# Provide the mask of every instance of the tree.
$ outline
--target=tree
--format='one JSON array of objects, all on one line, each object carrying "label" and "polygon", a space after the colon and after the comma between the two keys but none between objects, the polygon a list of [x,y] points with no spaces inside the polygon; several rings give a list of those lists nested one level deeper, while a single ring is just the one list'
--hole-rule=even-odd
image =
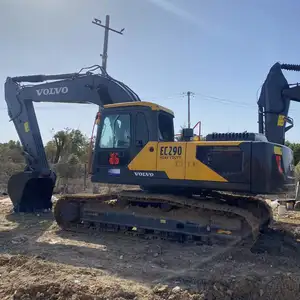
[{"label": "tree", "polygon": [[57,132],[53,135],[53,139],[46,144],[45,149],[48,160],[53,164],[57,164],[61,160],[67,160],[70,154],[75,154],[81,160],[87,158],[87,152],[89,144],[89,140],[81,131],[77,129],[72,129],[66,128]]},{"label": "tree", "polygon": [[23,171],[25,166],[25,162],[24,158],[22,154],[22,148],[20,143],[12,140],[7,143],[0,143],[0,161],[1,165],[0,176],[0,190],[6,190],[6,186],[7,182],[11,175],[15,173]]},{"label": "tree", "polygon": [[64,161],[60,162],[55,165],[55,170],[58,176],[58,177],[63,178],[69,179],[70,178],[79,178],[83,176],[84,175],[83,171],[83,167],[77,155],[75,154],[70,154],[70,155],[66,161]]},{"label": "tree", "polygon": [[45,149],[46,156],[50,164],[54,164],[56,159],[57,159],[57,148],[56,144],[54,140],[51,140],[46,144]]},{"label": "tree", "polygon": [[[69,183],[77,182],[75,185],[84,181],[84,177],[86,174],[86,169],[85,165],[87,162],[89,145],[90,141],[80,130],[76,129],[65,128],[56,132],[53,132],[52,139],[46,143],[44,149],[51,169],[53,169],[56,173],[58,178],[56,188],[61,189],[61,184],[69,186]],[[0,177],[0,190],[6,190],[9,178],[15,173],[24,171],[25,165],[25,160],[22,151],[22,147],[19,141],[14,141],[12,140],[6,143],[0,143],[0,160],[1,164]]]},{"label": "tree", "polygon": [[286,141],[285,145],[289,147],[293,151],[294,155],[294,164],[297,165],[300,161],[300,144],[298,143],[292,143],[288,141]]},{"label": "tree", "polygon": [[71,153],[77,156],[81,161],[84,160],[85,160],[89,145],[89,140],[81,131],[77,129],[78,130],[71,130],[69,134],[70,138],[69,137],[70,144],[69,142],[68,147],[69,153]]}]

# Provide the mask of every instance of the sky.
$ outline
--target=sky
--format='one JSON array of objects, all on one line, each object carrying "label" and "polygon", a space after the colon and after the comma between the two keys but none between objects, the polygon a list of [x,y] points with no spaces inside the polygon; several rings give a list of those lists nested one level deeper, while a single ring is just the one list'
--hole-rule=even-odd
[{"label": "sky", "polygon": [[[18,138],[13,123],[9,122],[4,95],[4,84],[7,76],[70,73],[78,71],[83,67],[101,63],[104,29],[91,23],[94,17],[104,21],[105,15],[109,14],[111,27],[118,30],[125,28],[124,35],[110,33],[108,51],[107,71],[113,77],[125,83],[139,95],[142,100],[154,102],[172,109],[175,114],[175,129],[187,123],[187,90],[193,93],[191,100],[191,125],[201,121],[202,134],[219,131],[257,131],[257,99],[259,90],[271,66],[276,62],[300,64],[300,41],[298,37],[298,14],[300,7],[300,2],[296,0],[254,0],[250,1],[232,0],[125,0],[0,0],[0,92],[2,96],[0,106],[0,142]],[[53,132],[67,127],[79,129],[90,136],[97,107],[92,105],[36,103],[35,107],[40,129],[44,143],[51,139]],[[292,103],[289,115],[294,118],[295,126],[286,136],[291,141],[298,141],[300,125],[300,104]],[[290,84],[300,81],[300,73],[284,72]]]}]

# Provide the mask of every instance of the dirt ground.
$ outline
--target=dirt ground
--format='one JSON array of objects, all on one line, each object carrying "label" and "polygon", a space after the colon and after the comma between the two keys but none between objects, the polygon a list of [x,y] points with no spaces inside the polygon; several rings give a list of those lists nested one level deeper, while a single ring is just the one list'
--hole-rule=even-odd
[{"label": "dirt ground", "polygon": [[[110,233],[90,235],[77,234],[61,231],[56,225],[51,214],[45,215],[15,215],[11,213],[11,204],[9,199],[0,199],[0,299],[30,300],[39,299],[81,300],[97,299],[102,300],[147,299],[151,300],[172,299],[189,300],[206,299],[210,300],[249,299],[287,299],[291,300],[299,299],[300,285],[300,247],[296,239],[300,231],[300,212],[290,212],[275,223],[274,229],[261,238],[254,250],[238,249],[234,250],[218,247],[187,245],[161,241],[151,241]],[[295,238],[288,235],[282,229],[291,232]]]}]

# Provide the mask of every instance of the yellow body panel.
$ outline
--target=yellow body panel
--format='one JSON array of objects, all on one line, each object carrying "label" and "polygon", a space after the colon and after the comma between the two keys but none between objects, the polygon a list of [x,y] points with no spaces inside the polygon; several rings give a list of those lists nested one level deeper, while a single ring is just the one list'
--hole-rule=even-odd
[{"label": "yellow body panel", "polygon": [[157,161],[157,171],[164,171],[170,179],[185,179],[185,168],[186,146],[186,142],[158,142]]},{"label": "yellow body panel", "polygon": [[227,180],[198,160],[196,158],[196,147],[200,145],[219,146],[226,145],[237,146],[242,142],[236,141],[219,141],[213,142],[199,141],[191,142],[149,142],[132,161],[128,166],[129,170],[136,171],[161,171],[165,172],[169,179],[205,181],[227,182]]},{"label": "yellow body panel", "polygon": [[[147,171],[156,171],[157,169],[157,142],[149,142],[139,153],[131,162],[128,166],[128,169],[134,171],[142,171],[140,170]],[[149,150],[153,149],[153,151]]]},{"label": "yellow body panel", "polygon": [[199,143],[187,143],[186,150],[186,170],[185,179],[190,180],[212,181],[223,182],[227,182],[227,180],[214,171],[204,164],[198,160],[196,158],[196,148]]}]

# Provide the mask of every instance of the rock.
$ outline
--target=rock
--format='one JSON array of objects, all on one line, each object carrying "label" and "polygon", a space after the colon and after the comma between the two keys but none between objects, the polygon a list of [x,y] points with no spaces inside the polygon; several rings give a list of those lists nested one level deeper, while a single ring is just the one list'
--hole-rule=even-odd
[{"label": "rock", "polygon": [[53,195],[51,199],[53,203],[54,202],[57,202],[58,198],[57,197]]},{"label": "rock", "polygon": [[295,205],[294,206],[294,210],[296,211],[300,211],[300,201],[296,201]]},{"label": "rock", "polygon": [[37,299],[45,299],[45,297],[44,293],[38,292],[37,291],[36,298]]},{"label": "rock", "polygon": [[260,296],[261,297],[262,297],[264,293],[264,292],[261,288],[259,292]]},{"label": "rock", "polygon": [[181,288],[178,286],[177,286],[172,289],[172,293],[177,293],[181,291]]},{"label": "rock", "polygon": [[156,285],[153,289],[153,292],[156,293],[163,293],[168,291],[168,285],[165,285],[160,284]]},{"label": "rock", "polygon": [[19,290],[15,290],[14,295],[13,293],[14,300],[16,298],[20,298],[23,294],[23,292]]},{"label": "rock", "polygon": [[26,236],[19,236],[12,238],[11,242],[14,244],[18,244],[26,242],[28,239]]},{"label": "rock", "polygon": [[278,201],[278,199],[277,199],[273,201],[269,204],[273,210],[276,210],[280,204]]},{"label": "rock", "polygon": [[204,300],[205,299],[205,295],[203,292],[202,294],[198,294],[194,295],[191,296],[191,300]]}]

